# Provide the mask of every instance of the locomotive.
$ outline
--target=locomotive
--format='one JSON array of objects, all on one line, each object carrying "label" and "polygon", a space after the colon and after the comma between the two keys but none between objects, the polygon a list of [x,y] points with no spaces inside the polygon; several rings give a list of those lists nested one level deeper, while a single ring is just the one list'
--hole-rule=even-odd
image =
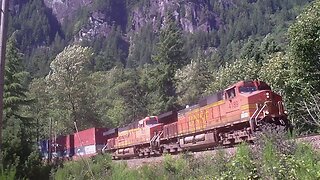
[{"label": "locomotive", "polygon": [[55,149],[63,151],[61,154],[70,158],[76,159],[82,156],[89,157],[95,155],[100,152],[110,153],[114,159],[118,159],[136,157],[147,157],[164,153],[177,153],[183,151],[198,151],[210,149],[220,146],[231,146],[244,141],[249,142],[255,139],[254,133],[262,130],[265,124],[273,124],[281,126],[290,127],[290,124],[287,118],[287,112],[285,111],[281,96],[272,91],[270,87],[264,82],[256,80],[252,81],[241,81],[229,87],[223,91],[219,92],[199,100],[197,104],[189,105],[178,111],[172,111],[156,116],[149,116],[125,126],[127,127],[110,129],[104,128],[93,128],[75,133],[73,135],[61,136],[68,139],[54,142],[68,142]]},{"label": "locomotive", "polygon": [[229,87],[223,91],[204,98],[200,99],[198,103],[181,110],[176,113],[170,112],[157,116],[150,116],[138,121],[137,126],[125,129],[118,129],[118,134],[113,138],[109,138],[103,150],[105,152],[111,153],[114,159],[133,157],[143,157],[157,154],[168,153],[174,153],[187,150],[196,151],[208,149],[220,146],[230,146],[245,141],[249,142],[255,139],[254,132],[262,130],[264,124],[273,124],[288,127],[290,126],[281,96],[272,91],[270,87],[264,82],[256,80],[254,81],[241,81]]}]

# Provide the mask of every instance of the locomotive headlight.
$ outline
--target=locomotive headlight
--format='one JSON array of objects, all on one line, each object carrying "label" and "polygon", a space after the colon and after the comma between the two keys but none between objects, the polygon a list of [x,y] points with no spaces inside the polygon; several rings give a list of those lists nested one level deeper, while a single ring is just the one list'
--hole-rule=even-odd
[{"label": "locomotive headlight", "polygon": [[270,97],[270,95],[268,91],[266,94],[266,98],[269,99]]}]

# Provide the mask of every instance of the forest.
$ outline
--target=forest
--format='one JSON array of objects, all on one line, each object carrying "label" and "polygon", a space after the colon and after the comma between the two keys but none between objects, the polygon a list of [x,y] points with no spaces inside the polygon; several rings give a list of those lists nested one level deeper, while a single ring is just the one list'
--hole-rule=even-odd
[{"label": "forest", "polygon": [[[192,33],[184,31],[169,8],[162,27],[155,31],[151,24],[147,24],[137,31],[130,30],[128,22],[131,17],[120,17],[116,12],[121,7],[130,13],[136,6],[144,6],[148,8],[148,0],[128,1],[97,0],[91,7],[80,8],[73,17],[60,24],[50,9],[46,7],[42,0],[25,0],[15,2],[9,18],[9,36],[6,55],[4,104],[4,121],[2,159],[2,176],[9,178],[26,179],[48,178],[53,168],[49,165],[43,165],[37,149],[37,141],[49,137],[49,122],[53,121],[55,134],[66,134],[74,132],[74,121],[80,130],[92,127],[119,127],[149,115],[158,115],[169,110],[178,110],[185,106],[195,104],[199,98],[215,93],[240,80],[258,79],[267,82],[273,90],[283,96],[290,120],[294,126],[297,134],[319,133],[320,120],[320,1],[280,0],[255,0],[236,2],[227,7],[220,1],[209,0],[210,8],[222,22],[208,32],[198,31]],[[107,21],[114,22],[111,26],[108,38],[98,37],[75,42],[75,37],[81,28],[87,26],[90,12],[98,11],[113,15]],[[165,168],[171,173],[185,173],[179,167],[187,167],[191,163],[190,159],[181,159],[182,165],[169,163]],[[303,147],[297,148],[285,154],[283,161],[291,165],[298,160],[294,156],[300,157]],[[233,161],[241,164],[242,160],[251,161],[245,168],[248,172],[253,164],[257,167],[250,154],[243,154],[240,147],[239,158]],[[271,158],[270,149],[274,148],[272,143],[265,146],[265,158]],[[309,160],[318,162],[319,158],[310,150]],[[237,168],[232,163],[220,168]],[[145,173],[153,173],[155,169],[144,169]],[[238,174],[241,180],[241,170],[237,169]],[[225,179],[234,175],[228,174]],[[271,170],[274,174],[280,172]],[[130,36],[131,41],[125,38]]]}]

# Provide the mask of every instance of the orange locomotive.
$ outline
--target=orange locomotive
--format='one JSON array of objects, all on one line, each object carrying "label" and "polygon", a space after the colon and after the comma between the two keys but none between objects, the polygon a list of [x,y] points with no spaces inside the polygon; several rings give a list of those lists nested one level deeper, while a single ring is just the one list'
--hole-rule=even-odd
[{"label": "orange locomotive", "polygon": [[[158,116],[150,116],[138,121],[137,125],[130,128],[118,129],[118,136],[107,140],[107,145],[105,149],[109,152],[112,152],[114,157],[129,157],[136,156],[153,155],[155,152],[160,153],[159,145],[161,133],[163,128],[163,124],[158,122]],[[152,144],[152,142],[157,143],[159,144]]]},{"label": "orange locomotive", "polygon": [[198,104],[186,108],[177,112],[177,116],[171,116],[169,121],[170,123],[161,122],[156,116],[148,117],[140,121],[137,127],[122,131],[119,130],[118,137],[107,140],[106,151],[112,153],[114,158],[130,157],[135,156],[148,156],[154,154],[160,154],[164,152],[178,152],[184,150],[201,150],[218,146],[232,145],[244,141],[250,141],[254,139],[253,132],[261,130],[263,124],[270,123],[288,127],[289,123],[283,105],[281,96],[271,91],[271,88],[265,83],[261,81],[241,81],[231,86],[225,90],[200,100]]}]

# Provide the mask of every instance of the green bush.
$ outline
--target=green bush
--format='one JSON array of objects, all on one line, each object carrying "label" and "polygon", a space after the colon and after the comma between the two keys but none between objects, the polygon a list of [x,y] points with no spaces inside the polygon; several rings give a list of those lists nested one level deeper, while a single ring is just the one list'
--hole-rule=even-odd
[{"label": "green bush", "polygon": [[[133,170],[129,168],[128,168],[127,164],[122,162],[120,163],[119,164],[118,162],[113,164],[111,170],[111,174],[110,179],[115,180],[134,180],[138,179],[139,175],[137,171],[138,170]],[[107,177],[106,179],[108,179]]]},{"label": "green bush", "polygon": [[0,177],[0,180],[15,180],[16,178],[16,173],[15,168],[10,168],[5,170],[1,169]]},{"label": "green bush", "polygon": [[81,180],[81,179],[85,180],[86,179],[104,179],[109,175],[112,168],[111,157],[112,156],[106,155],[99,155],[90,159],[86,158],[82,159],[77,160],[79,161],[68,162],[64,163],[62,167],[60,167],[57,171],[53,173],[53,175],[56,180],[73,179]]},{"label": "green bush", "polygon": [[307,180],[320,179],[320,156],[318,152],[314,151],[310,145],[306,144],[298,144],[297,150],[296,150],[295,154],[288,157],[287,158],[288,163],[291,167],[290,166],[288,175],[289,174],[296,179]]},{"label": "green bush", "polygon": [[168,179],[186,179],[189,175],[190,168],[188,162],[186,158],[182,158],[181,156],[178,158],[173,158],[171,155],[167,154],[163,156],[165,157],[164,158],[163,165],[164,171],[167,176]]},{"label": "green bush", "polygon": [[178,156],[174,156],[166,154],[162,163],[149,164],[133,168],[128,167],[126,163],[121,161],[112,162],[110,156],[100,155],[88,160],[87,162],[81,160],[74,162],[70,162],[66,163],[53,174],[55,179],[84,179],[129,180],[137,180],[144,179],[149,180],[194,179],[217,179],[224,180],[235,179],[239,180],[256,179],[290,179],[307,180],[320,179],[320,157],[319,153],[313,150],[311,146],[304,144],[298,144],[293,140],[281,142],[276,138],[272,138],[270,135],[280,138],[282,137],[271,133],[268,135],[264,134],[264,141],[252,146],[245,144],[238,145],[235,156],[231,156],[223,150],[217,150],[214,155],[208,154],[203,156],[197,157],[190,153],[182,154]]},{"label": "green bush", "polygon": [[256,164],[256,163],[253,158],[252,155],[250,148],[245,144],[240,144],[242,145],[238,146],[236,154],[227,165],[228,170],[224,173],[222,174],[222,178],[225,179],[258,179]]}]

